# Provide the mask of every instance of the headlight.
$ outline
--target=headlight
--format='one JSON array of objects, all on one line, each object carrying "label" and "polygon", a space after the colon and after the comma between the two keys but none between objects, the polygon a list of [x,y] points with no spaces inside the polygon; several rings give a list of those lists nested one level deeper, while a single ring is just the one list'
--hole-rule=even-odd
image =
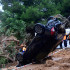
[{"label": "headlight", "polygon": [[35,26],[35,32],[39,34],[42,34],[43,33],[45,29],[44,25],[43,25],[39,23],[38,22]]}]

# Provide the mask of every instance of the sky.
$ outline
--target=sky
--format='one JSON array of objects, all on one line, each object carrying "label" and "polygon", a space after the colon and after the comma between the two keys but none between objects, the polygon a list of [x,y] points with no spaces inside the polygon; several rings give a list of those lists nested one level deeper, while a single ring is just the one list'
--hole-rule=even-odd
[{"label": "sky", "polygon": [[2,6],[0,3],[0,11],[3,11]]}]

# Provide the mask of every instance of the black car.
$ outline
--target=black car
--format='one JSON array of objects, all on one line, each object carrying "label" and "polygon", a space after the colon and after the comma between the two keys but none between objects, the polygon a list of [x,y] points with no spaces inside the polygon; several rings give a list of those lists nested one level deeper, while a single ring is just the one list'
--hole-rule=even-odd
[{"label": "black car", "polygon": [[42,24],[41,23],[36,23],[38,24],[35,24],[34,28],[36,34],[37,32],[36,37],[35,35],[32,41],[27,48],[27,49],[23,54],[19,53],[17,55],[17,60],[19,61],[19,65],[18,63],[17,67],[24,65],[25,65],[32,62],[32,61],[36,62],[41,60],[45,58],[47,55],[48,57],[48,54],[52,51],[54,51],[61,41],[62,40],[65,33],[65,28],[63,28],[61,23],[56,25],[55,27],[54,25],[50,27]]}]

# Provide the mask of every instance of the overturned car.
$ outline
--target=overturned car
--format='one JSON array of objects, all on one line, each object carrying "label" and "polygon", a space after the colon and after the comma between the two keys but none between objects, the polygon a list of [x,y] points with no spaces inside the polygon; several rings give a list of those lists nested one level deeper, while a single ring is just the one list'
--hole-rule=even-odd
[{"label": "overturned car", "polygon": [[[17,67],[25,65],[32,62],[32,61],[36,62],[41,60],[45,58],[47,55],[48,57],[48,55],[52,50],[53,52],[62,40],[64,35],[65,35],[65,29],[64,25],[60,22],[57,22],[56,26],[55,23],[53,25],[49,24],[51,25],[44,25],[40,23],[35,24],[34,28],[36,35],[36,37],[35,35],[32,41],[27,48],[27,50],[23,53],[18,53],[16,57],[19,62],[19,65],[18,63]],[[55,21],[57,21],[56,19]]]}]

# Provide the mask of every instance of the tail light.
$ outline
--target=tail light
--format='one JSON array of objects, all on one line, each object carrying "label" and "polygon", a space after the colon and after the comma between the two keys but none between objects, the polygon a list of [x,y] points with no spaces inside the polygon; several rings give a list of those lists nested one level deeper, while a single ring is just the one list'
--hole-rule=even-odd
[{"label": "tail light", "polygon": [[54,26],[51,30],[51,35],[54,35],[55,33],[55,31]]}]

